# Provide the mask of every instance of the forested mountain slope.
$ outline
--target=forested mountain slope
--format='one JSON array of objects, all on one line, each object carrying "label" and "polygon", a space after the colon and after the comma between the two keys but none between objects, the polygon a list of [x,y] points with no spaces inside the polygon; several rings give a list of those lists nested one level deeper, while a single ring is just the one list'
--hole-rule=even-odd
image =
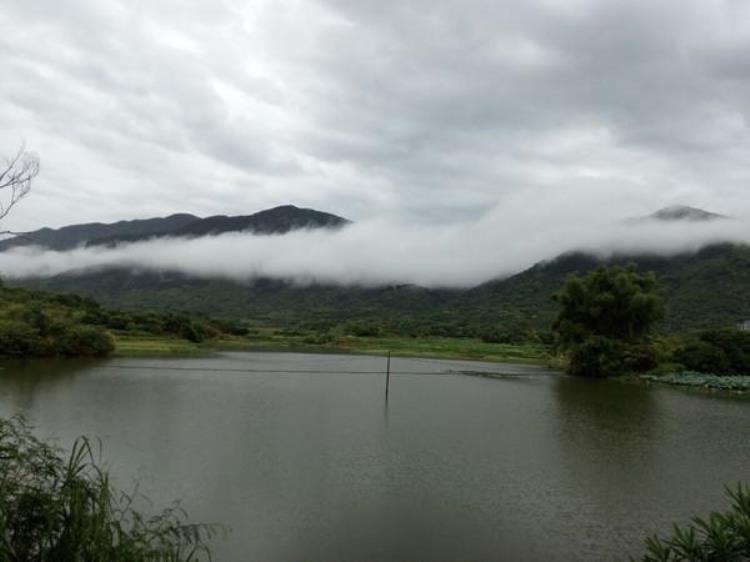
[{"label": "forested mountain slope", "polygon": [[583,273],[602,264],[620,264],[635,263],[640,271],[655,271],[667,301],[668,312],[664,326],[669,329],[685,329],[720,324],[732,324],[750,318],[750,247],[725,244],[707,247],[697,253],[672,256],[622,256],[605,260],[579,253],[570,253],[548,262],[541,263],[517,275],[505,279],[492,281],[468,290],[436,290],[406,285],[375,288],[345,287],[330,285],[298,286],[278,280],[259,279],[246,284],[218,279],[192,278],[179,273],[138,273],[117,269],[67,274],[45,279],[28,280],[24,283],[49,290],[78,293],[93,297],[110,306],[198,312],[273,324],[322,321],[338,322],[359,319],[394,322],[441,322],[486,325],[505,322],[527,322],[538,329],[547,329],[555,318],[556,306],[551,297],[561,286],[566,276],[572,273]]},{"label": "forested mountain slope", "polygon": [[[664,329],[679,330],[723,324],[733,324],[750,318],[750,246],[717,243],[696,252],[669,256],[635,255],[603,259],[573,251],[507,278],[460,290],[431,289],[409,285],[367,287],[314,284],[300,285],[281,280],[257,279],[244,283],[218,278],[198,278],[175,272],[132,271],[122,268],[74,271],[48,278],[26,279],[16,284],[90,296],[107,305],[135,309],[194,312],[272,325],[329,324],[361,320],[413,330],[464,334],[495,325],[515,325],[524,329],[549,330],[557,309],[552,297],[570,273],[584,273],[599,265],[636,263],[640,271],[654,271],[662,286],[668,309]],[[350,221],[329,213],[286,205],[249,215],[200,218],[183,214],[160,219],[103,224],[77,225],[56,230],[44,229],[30,234],[51,250],[83,245],[110,245],[163,236],[196,237],[248,230],[257,234],[280,234],[301,228],[341,228]],[[681,221],[685,224],[728,219],[728,217],[686,206],[669,207],[633,221]],[[0,242],[0,250],[13,246],[13,240]],[[14,242],[27,245],[29,239]]]}]

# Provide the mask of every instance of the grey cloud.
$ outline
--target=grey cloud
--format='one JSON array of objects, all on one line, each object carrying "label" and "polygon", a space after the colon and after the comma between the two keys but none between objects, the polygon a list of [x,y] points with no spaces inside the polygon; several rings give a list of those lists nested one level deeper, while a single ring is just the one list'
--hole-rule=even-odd
[{"label": "grey cloud", "polygon": [[216,2],[157,0],[144,4],[82,0],[9,1],[1,16],[0,58],[6,77],[0,100],[0,150],[11,152],[21,137],[41,154],[44,170],[31,197],[8,222],[15,228],[191,211],[198,214],[248,212],[279,203],[300,203],[362,219],[381,215],[414,217],[421,222],[472,222],[524,193],[550,199],[563,192],[568,205],[594,212],[607,202],[635,215],[669,203],[691,203],[726,211],[750,208],[744,191],[750,180],[749,71],[746,54],[750,39],[747,3],[716,0],[534,0],[417,0],[409,2],[355,0]]},{"label": "grey cloud", "polygon": [[647,253],[666,255],[694,251],[707,244],[721,241],[750,242],[747,221],[731,220],[697,223],[624,222],[574,211],[564,215],[559,213],[558,200],[535,209],[530,204],[533,197],[516,195],[505,207],[497,208],[475,221],[458,225],[431,224],[419,225],[379,220],[356,223],[340,230],[297,231],[283,235],[266,236],[238,233],[192,239],[164,239],[109,248],[81,248],[67,252],[44,251],[29,246],[0,253],[0,269],[9,277],[50,276],[71,271],[117,266],[140,271],[179,271],[196,276],[225,278],[243,282],[259,277],[284,279],[303,284],[314,282],[364,286],[411,283],[432,287],[470,287],[493,278],[506,276],[574,248],[600,255]]}]

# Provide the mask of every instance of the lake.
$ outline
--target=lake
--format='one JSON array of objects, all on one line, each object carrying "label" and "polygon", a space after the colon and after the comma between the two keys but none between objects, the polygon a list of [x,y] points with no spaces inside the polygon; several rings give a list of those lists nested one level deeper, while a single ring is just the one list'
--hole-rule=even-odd
[{"label": "lake", "polygon": [[[160,505],[179,497],[194,521],[225,523],[232,528],[228,537],[215,543],[216,561],[354,561],[621,560],[640,553],[644,535],[726,506],[722,485],[747,480],[750,463],[750,400],[611,381],[574,379],[537,367],[439,360],[393,358],[389,402],[384,402],[384,357],[265,353],[224,353],[211,358],[4,362],[0,374],[0,415],[25,412],[43,436],[53,436],[67,447],[78,434],[101,437],[107,460],[121,487],[131,489],[137,479],[139,490]],[[502,378],[467,376],[464,371],[504,374]]]}]

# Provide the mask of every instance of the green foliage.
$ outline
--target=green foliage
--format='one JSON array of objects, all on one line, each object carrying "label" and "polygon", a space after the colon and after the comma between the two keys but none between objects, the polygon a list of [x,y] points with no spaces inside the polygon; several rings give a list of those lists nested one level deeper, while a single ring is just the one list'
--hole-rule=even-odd
[{"label": "green foliage", "polygon": [[163,324],[163,331],[166,333],[175,334],[182,338],[195,343],[199,343],[205,340],[210,333],[206,325],[194,321],[188,317],[184,316],[176,316],[168,313]]},{"label": "green foliage", "polygon": [[620,341],[601,336],[589,336],[577,344],[570,346],[570,350],[568,372],[573,375],[582,376],[604,377],[622,374],[624,365],[625,345]]},{"label": "green foliage", "polygon": [[8,356],[43,356],[50,355],[49,347],[46,341],[40,337],[34,327],[21,321],[5,320],[0,325],[0,354]]},{"label": "green foliage", "polygon": [[59,295],[16,288],[8,288],[0,285],[0,356],[31,357],[57,356],[64,357],[97,357],[109,355],[114,349],[114,341],[110,333],[135,336],[164,336],[184,339],[196,343],[221,337],[227,334],[238,335],[247,334],[247,327],[230,320],[216,320],[171,313],[159,314],[106,309],[91,299],[74,295]]},{"label": "green foliage", "polygon": [[537,341],[540,339],[536,332],[528,321],[524,319],[513,319],[497,324],[479,328],[479,336],[484,342],[511,344],[519,344]]},{"label": "green foliage", "polygon": [[750,375],[750,333],[733,329],[717,329],[704,331],[686,341],[674,354],[674,360],[690,371],[723,375]]},{"label": "green foliage", "polygon": [[616,375],[625,372],[643,372],[659,364],[657,350],[647,339],[650,329],[664,314],[663,302],[656,289],[656,281],[653,274],[638,275],[634,266],[625,267],[613,266],[608,268],[600,267],[581,278],[575,275],[568,277],[561,291],[553,297],[561,306],[554,328],[558,335],[560,349],[569,355],[569,373],[578,375],[599,377]]},{"label": "green foliage", "polygon": [[71,327],[60,336],[56,345],[59,355],[70,357],[103,357],[109,355],[114,349],[114,341],[111,335],[107,332],[95,326],[79,325]]},{"label": "green foliage", "polygon": [[322,345],[331,344],[335,339],[333,335],[329,332],[322,332],[320,333],[310,334],[302,338],[302,343],[310,345]]},{"label": "green foliage", "polygon": [[711,513],[707,519],[695,518],[691,524],[685,527],[674,525],[672,535],[663,539],[655,535],[645,540],[646,553],[640,558],[641,562],[658,562],[705,561],[740,562],[750,559],[750,488],[739,484],[735,490],[726,487],[726,492],[732,502],[728,511]]},{"label": "green foliage", "polygon": [[630,344],[617,340],[600,336],[590,336],[581,343],[570,347],[568,371],[572,375],[602,377],[616,376],[628,372],[636,373],[649,371],[659,365],[659,355],[654,345],[649,342]]},{"label": "green foliage", "polygon": [[69,295],[52,295],[1,287],[0,292],[0,356],[29,357],[55,356],[70,357],[98,357],[108,355],[114,348],[113,338],[103,327],[87,324],[84,318],[99,306],[88,299]]},{"label": "green foliage", "polygon": [[553,297],[562,307],[554,327],[560,335],[560,342],[563,347],[580,343],[590,336],[595,335],[626,342],[639,340],[664,314],[663,301],[656,291],[656,277],[651,273],[642,275],[637,273],[634,266],[626,267],[614,266],[610,267],[599,267],[582,278],[572,275],[568,277],[562,290]]},{"label": "green foliage", "polygon": [[33,325],[18,321],[5,321],[0,324],[0,354],[5,356],[24,357],[40,357],[51,356],[74,357],[104,357],[114,350],[114,342],[110,334],[98,327],[75,324],[71,324],[58,327],[53,335],[44,335],[44,332]]},{"label": "green foliage", "polygon": [[109,475],[96,461],[90,441],[82,437],[75,443],[68,459],[63,458],[61,450],[37,439],[22,418],[0,419],[0,560],[11,562],[39,561],[124,562],[159,561],[170,562],[210,560],[208,542],[220,528],[213,526],[188,524],[184,512],[176,505],[148,518],[133,508],[134,498],[113,488]]},{"label": "green foliage", "polygon": [[658,343],[650,339],[639,343],[632,343],[624,347],[623,361],[626,372],[642,373],[650,371],[658,367],[664,360],[665,356],[663,350],[659,347]]},{"label": "green foliage", "polygon": [[361,320],[347,323],[344,328],[345,332],[349,335],[352,335],[358,337],[377,337],[381,335],[383,330],[378,323]]},{"label": "green foliage", "polygon": [[219,333],[228,334],[234,336],[246,336],[250,334],[248,327],[233,321],[224,319],[212,319],[210,322],[210,327]]}]

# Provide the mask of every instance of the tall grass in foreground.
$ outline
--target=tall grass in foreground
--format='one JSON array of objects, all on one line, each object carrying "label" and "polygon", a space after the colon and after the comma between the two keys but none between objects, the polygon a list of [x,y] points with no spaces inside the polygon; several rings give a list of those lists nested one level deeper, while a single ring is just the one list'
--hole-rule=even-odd
[{"label": "tall grass in foreground", "polygon": [[81,437],[76,441],[68,458],[64,457],[61,449],[40,440],[34,436],[29,425],[20,417],[0,420],[0,562],[41,562],[52,561],[109,562],[152,561],[177,562],[211,560],[208,542],[221,528],[215,526],[188,524],[183,510],[176,506],[164,510],[157,515],[146,517],[133,508],[133,496],[114,490],[107,471],[98,464],[89,440]]},{"label": "tall grass in foreground", "polygon": [[710,514],[707,519],[694,518],[691,525],[680,527],[675,523],[671,537],[661,538],[655,535],[646,539],[646,554],[641,558],[641,562],[714,561],[719,562],[750,561],[750,488],[739,484],[735,490],[726,487],[726,492],[731,500],[730,510]]}]

